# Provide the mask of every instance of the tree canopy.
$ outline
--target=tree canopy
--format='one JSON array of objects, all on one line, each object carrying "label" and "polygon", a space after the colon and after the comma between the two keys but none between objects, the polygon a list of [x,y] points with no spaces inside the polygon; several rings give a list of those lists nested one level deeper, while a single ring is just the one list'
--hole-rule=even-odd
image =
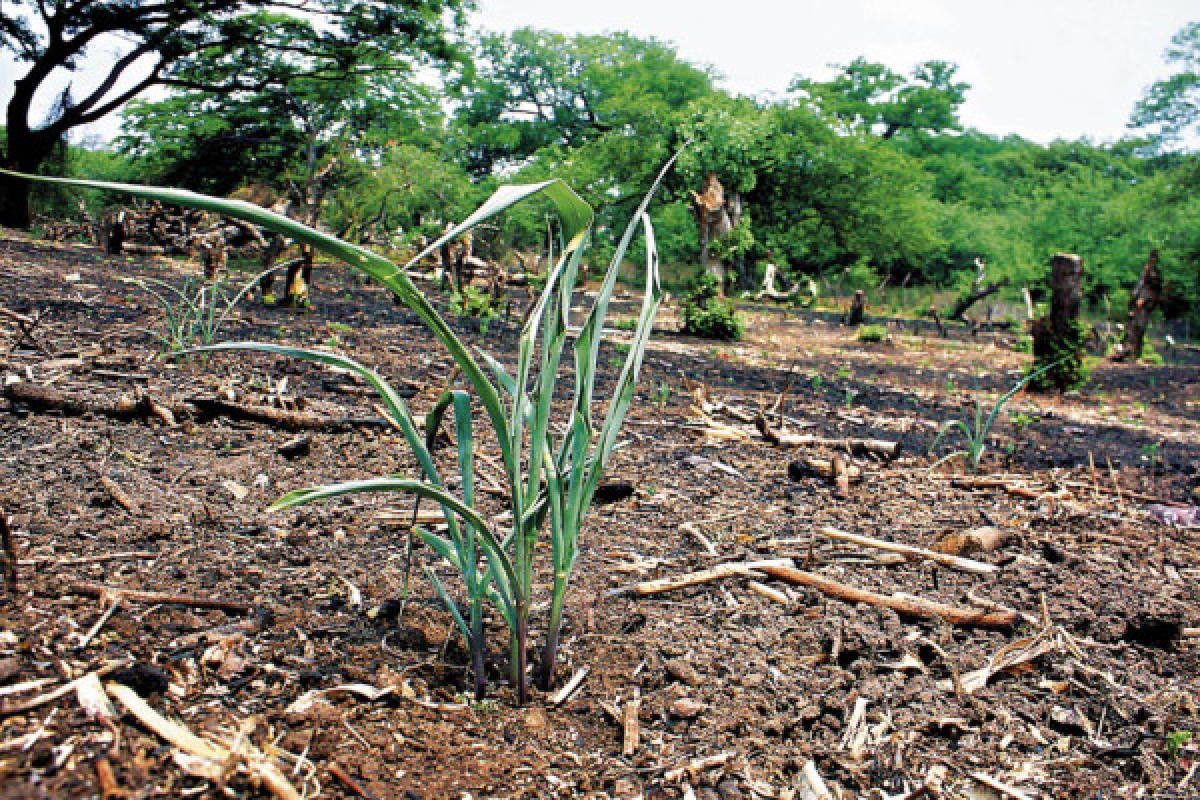
[{"label": "tree canopy", "polygon": [[957,66],[947,61],[931,60],[917,65],[907,79],[885,65],[859,57],[845,65],[834,65],[838,72],[830,81],[817,81],[799,76],[789,85],[789,91],[798,92],[821,113],[853,129],[877,132],[886,140],[902,130],[933,133],[962,130],[957,114],[971,85],[955,80]]},{"label": "tree canopy", "polygon": [[[153,86],[228,96],[279,89],[297,76],[332,82],[363,73],[455,58],[454,26],[462,23],[471,0],[404,0],[397,2],[350,0],[315,0],[303,4],[222,0],[147,3],[136,0],[80,0],[74,3],[18,0],[0,7],[0,47],[11,50],[26,67],[6,111],[6,138],[0,164],[24,171],[37,171],[69,130],[106,116]],[[115,38],[126,45],[94,89],[80,98],[64,92],[50,118],[40,123],[30,118],[36,93],[57,70],[75,71],[92,46]],[[29,224],[28,191],[25,183],[5,180],[0,198],[0,223],[23,227]],[[265,67],[259,60],[264,53],[272,54]]]},{"label": "tree canopy", "polygon": [[1179,69],[1172,76],[1152,84],[1134,109],[1130,123],[1131,127],[1145,129],[1159,142],[1165,144],[1177,143],[1189,129],[1200,136],[1200,20],[1188,24],[1174,35],[1165,54],[1166,61]]}]

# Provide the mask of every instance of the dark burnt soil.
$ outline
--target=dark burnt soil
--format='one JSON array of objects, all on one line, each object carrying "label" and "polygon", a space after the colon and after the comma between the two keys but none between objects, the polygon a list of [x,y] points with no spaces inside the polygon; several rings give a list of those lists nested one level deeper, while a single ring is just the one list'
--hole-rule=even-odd
[{"label": "dark burnt soil", "polygon": [[[590,669],[575,695],[556,707],[542,694],[520,709],[505,684],[502,623],[493,617],[488,701],[469,705],[467,654],[423,574],[425,566],[451,577],[427,549],[416,548],[410,597],[404,601],[408,498],[371,495],[267,515],[267,504],[297,486],[414,470],[401,438],[378,424],[313,434],[307,452],[280,454],[296,432],[224,418],[166,422],[43,413],[0,400],[0,512],[9,514],[19,563],[17,591],[0,606],[0,797],[267,797],[271,792],[247,775],[246,742],[267,755],[307,797],[803,797],[807,761],[839,797],[1000,796],[973,774],[1040,798],[1196,791],[1197,692],[1200,688],[1197,531],[1165,526],[1147,512],[1148,503],[1194,504],[1200,464],[1200,369],[1185,350],[1162,367],[1100,365],[1081,394],[1018,397],[1001,413],[978,477],[955,458],[927,469],[962,443],[956,433],[926,455],[942,421],[973,414],[976,396],[989,407],[1027,363],[1000,335],[946,341],[894,332],[889,343],[862,346],[843,327],[756,314],[747,341],[720,345],[675,335],[667,308],[608,478],[632,482],[634,496],[592,509],[571,594],[557,683]],[[167,406],[209,394],[336,418],[377,418],[370,393],[344,376],[303,363],[248,354],[164,362],[147,330],[162,320],[158,306],[120,277],[153,276],[179,284],[193,266],[141,258],[107,259],[91,248],[44,244],[7,233],[0,241],[0,308],[43,315],[31,342],[0,316],[0,363],[6,380],[49,385],[72,397],[110,400],[139,393]],[[412,314],[338,269],[321,270],[313,312],[247,306],[221,337],[335,347],[363,359],[402,386],[419,418],[453,377],[450,364]],[[649,597],[610,591],[646,579],[679,575],[721,562],[783,557],[846,585],[966,606],[995,603],[1027,614],[1013,630],[981,630],[844,601],[767,578],[733,577]],[[900,459],[849,458],[865,476],[845,492],[823,478],[788,479],[788,461],[830,451],[774,449],[736,418],[695,408],[690,388],[706,386],[709,401],[752,411],[770,406],[790,381],[783,408],[795,433],[901,441]],[[117,664],[103,679],[132,686],[157,711],[242,753],[207,777],[118,703],[112,721],[92,717],[72,690],[20,712],[30,699]],[[989,575],[955,571],[926,560],[904,560],[820,535],[822,525],[925,548],[946,534],[992,525],[1012,534],[998,550],[973,556],[999,567]],[[105,619],[106,602],[76,593],[82,582],[245,604],[247,613],[127,598]],[[455,320],[457,331],[511,363],[518,323]],[[971,673],[1025,646],[1039,652],[974,689]],[[306,692],[348,684],[396,688],[379,698],[334,692],[305,708],[294,705]],[[627,756],[620,718],[638,696],[640,740]],[[621,359],[620,331],[602,351],[604,398]],[[499,481],[486,436],[478,431],[483,479]],[[483,511],[503,514],[500,498],[484,494]]]}]

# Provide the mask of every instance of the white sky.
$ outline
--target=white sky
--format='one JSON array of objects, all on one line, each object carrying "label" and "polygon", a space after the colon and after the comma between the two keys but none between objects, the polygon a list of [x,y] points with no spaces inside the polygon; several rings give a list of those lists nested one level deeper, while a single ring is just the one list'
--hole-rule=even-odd
[{"label": "white sky", "polygon": [[[687,61],[711,64],[725,77],[724,86],[738,93],[782,92],[795,74],[827,78],[829,63],[844,63],[860,55],[906,72],[919,61],[936,58],[959,63],[959,78],[973,85],[960,114],[967,125],[994,134],[1016,133],[1039,142],[1088,136],[1099,143],[1120,138],[1135,102],[1151,82],[1170,73],[1161,56],[1173,34],[1200,14],[1196,0],[915,0],[691,0],[605,0],[600,4],[558,0],[482,0],[474,24],[491,30],[508,30],[527,25],[570,33],[596,33],[621,30],[672,42]],[[14,81],[24,70],[6,54],[0,54],[0,105],[7,105]],[[115,115],[82,134],[114,135],[118,124]],[[111,62],[114,46],[97,46],[92,57],[98,67]],[[76,75],[74,87],[77,97],[87,89],[89,75]]]},{"label": "white sky", "polygon": [[1120,139],[1133,106],[1148,85],[1170,73],[1161,56],[1173,34],[1200,15],[1197,0],[833,0],[606,0],[597,4],[556,0],[481,0],[476,23],[489,29],[508,30],[528,25],[571,33],[623,30],[672,42],[686,60],[714,65],[727,79],[724,86],[738,93],[782,92],[797,73],[825,79],[829,63],[845,63],[860,55],[906,73],[918,62],[936,58],[960,64],[959,77],[972,85],[960,115],[967,125],[992,134],[1016,133],[1039,142],[1088,136],[1097,142]]}]

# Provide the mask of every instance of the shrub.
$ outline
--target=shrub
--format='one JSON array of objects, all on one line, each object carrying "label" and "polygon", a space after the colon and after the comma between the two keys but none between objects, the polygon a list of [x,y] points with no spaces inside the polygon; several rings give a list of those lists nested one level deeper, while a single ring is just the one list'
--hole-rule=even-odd
[{"label": "shrub", "polygon": [[1162,355],[1155,349],[1148,344],[1143,345],[1143,352],[1140,359],[1142,363],[1153,366],[1161,366],[1165,363]]},{"label": "shrub", "polygon": [[744,332],[744,318],[736,310],[731,300],[719,296],[717,278],[705,272],[696,279],[687,295],[683,298],[681,312],[684,332],[698,337],[727,340],[739,340]]},{"label": "shrub", "polygon": [[869,324],[859,328],[857,335],[858,341],[866,343],[876,343],[885,341],[887,337],[887,330],[883,325],[875,324]]},{"label": "shrub", "polygon": [[1088,379],[1089,370],[1084,358],[1086,331],[1084,325],[1077,319],[1069,320],[1067,330],[1061,340],[1049,330],[1049,320],[1042,318],[1034,322],[1032,348],[1034,362],[1028,368],[1027,373],[1032,377],[1031,388],[1038,391],[1046,391],[1053,388],[1065,391],[1083,386]]}]

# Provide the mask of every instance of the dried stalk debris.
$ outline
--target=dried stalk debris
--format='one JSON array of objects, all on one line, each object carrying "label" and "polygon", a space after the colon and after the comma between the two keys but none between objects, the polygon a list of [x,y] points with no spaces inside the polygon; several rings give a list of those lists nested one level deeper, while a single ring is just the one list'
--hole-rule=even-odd
[{"label": "dried stalk debris", "polygon": [[89,583],[77,583],[70,586],[68,591],[74,594],[97,597],[110,596],[143,603],[187,606],[197,608],[211,608],[233,613],[247,614],[252,610],[252,606],[244,603],[213,598],[207,598],[146,591],[142,591]]},{"label": "dried stalk debris", "polygon": [[858,534],[851,533],[827,526],[816,529],[827,537],[890,552],[900,553],[913,558],[923,558],[954,569],[975,574],[992,574],[999,568],[994,565],[950,554],[878,539]]},{"label": "dried stalk debris", "polygon": [[918,617],[939,617],[955,625],[963,626],[1007,629],[1012,627],[1020,620],[1016,612],[988,611],[960,608],[905,594],[884,595],[855,587],[821,576],[787,566],[769,565],[760,568],[763,572],[796,585],[801,585],[816,589],[829,596],[849,602],[867,604],[891,609],[901,614]]}]

